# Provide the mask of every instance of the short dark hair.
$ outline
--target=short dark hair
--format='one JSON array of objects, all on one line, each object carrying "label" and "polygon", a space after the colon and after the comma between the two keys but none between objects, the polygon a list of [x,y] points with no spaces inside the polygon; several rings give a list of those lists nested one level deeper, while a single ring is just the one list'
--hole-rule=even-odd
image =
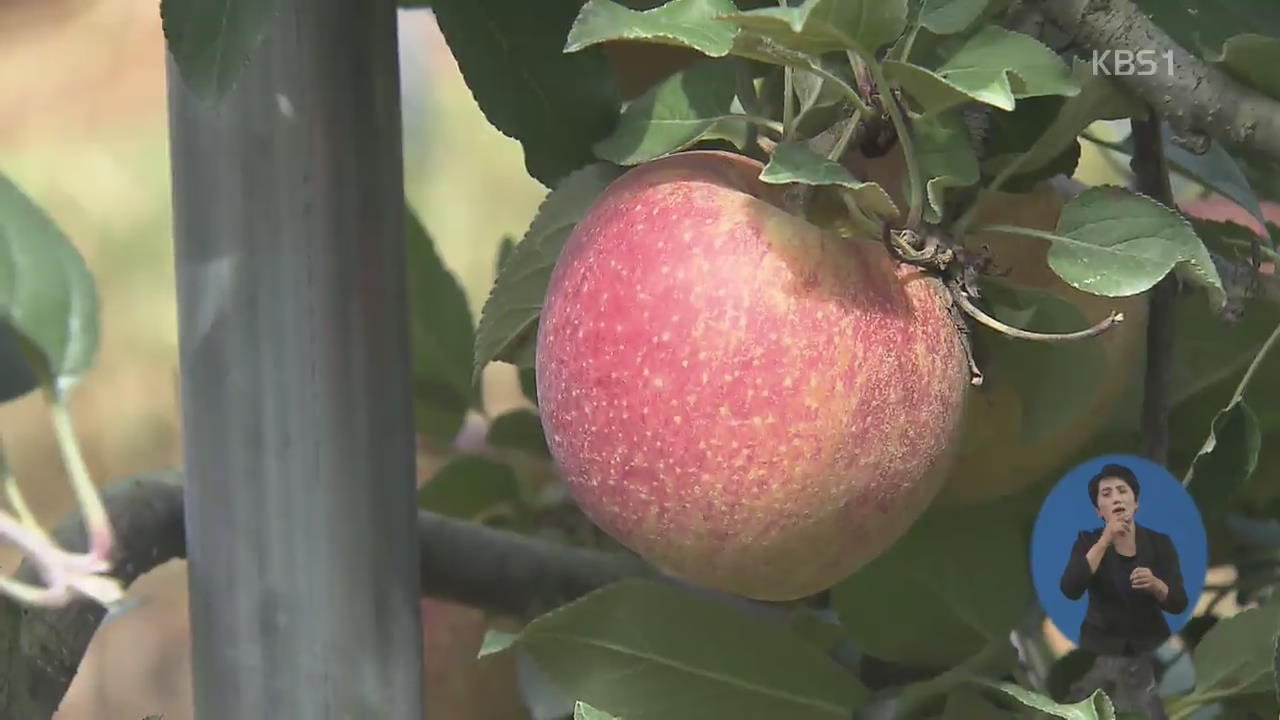
[{"label": "short dark hair", "polygon": [[1097,508],[1097,498],[1101,481],[1106,478],[1119,478],[1127,484],[1133,493],[1135,500],[1139,498],[1140,490],[1140,485],[1135,473],[1126,466],[1118,464],[1107,464],[1089,481],[1088,492],[1093,505]]}]

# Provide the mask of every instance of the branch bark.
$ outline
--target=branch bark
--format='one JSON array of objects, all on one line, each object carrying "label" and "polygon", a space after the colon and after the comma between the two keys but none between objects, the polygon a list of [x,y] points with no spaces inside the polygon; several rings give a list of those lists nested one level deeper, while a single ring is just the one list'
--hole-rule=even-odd
[{"label": "branch bark", "polygon": [[[422,594],[503,614],[530,618],[607,584],[628,577],[659,577],[655,569],[633,556],[555,545],[472,523],[420,511],[417,530]],[[70,685],[93,636],[106,614],[102,607],[85,599],[57,609],[26,608],[0,597],[0,681],[0,719],[44,720],[52,717]],[[104,500],[117,534],[117,549],[113,574],[127,586],[151,570],[171,560],[186,558],[184,492],[180,473],[173,472],[119,481],[103,489]],[[87,544],[81,517],[75,512],[53,531],[62,546],[82,550]],[[34,583],[39,580],[35,567],[23,563],[16,576]]]},{"label": "branch bark", "polygon": [[[1115,77],[1168,120],[1181,135],[1209,136],[1237,149],[1261,153],[1280,162],[1280,103],[1242,84],[1180,46],[1129,0],[1043,0],[1043,10],[1049,18],[1087,47],[1099,51],[1152,51],[1161,58],[1161,72],[1150,74],[1129,73]],[[1167,52],[1171,61],[1164,62]]]},{"label": "branch bark", "polygon": [[[1171,272],[1154,287],[1149,309],[1147,333],[1147,349],[1141,427],[1141,450],[1144,455],[1162,465],[1166,463],[1169,449],[1169,422],[1176,322],[1176,305],[1179,288],[1177,276]],[[1138,190],[1170,208],[1175,209],[1167,160],[1164,154],[1160,118],[1154,113],[1149,113],[1146,119],[1131,120],[1134,148],[1131,164]],[[1154,688],[1135,688],[1126,683],[1119,683],[1120,692],[1134,692],[1132,697],[1116,696],[1117,707],[1142,708],[1151,720],[1168,720],[1163,704]],[[1129,660],[1130,667],[1154,663],[1154,657],[1148,654]]]}]

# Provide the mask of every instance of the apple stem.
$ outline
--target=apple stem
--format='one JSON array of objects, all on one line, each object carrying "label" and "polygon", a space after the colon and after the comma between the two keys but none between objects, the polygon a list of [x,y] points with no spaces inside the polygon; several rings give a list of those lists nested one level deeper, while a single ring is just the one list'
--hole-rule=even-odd
[{"label": "apple stem", "polygon": [[971,300],[968,292],[955,281],[948,281],[947,286],[957,305],[966,313],[983,325],[1002,334],[1019,339],[1043,342],[1068,342],[1095,337],[1124,321],[1123,313],[1113,312],[1101,321],[1090,327],[1082,330],[1068,333],[1043,333],[1025,330],[1011,326],[991,316],[976,306]]}]

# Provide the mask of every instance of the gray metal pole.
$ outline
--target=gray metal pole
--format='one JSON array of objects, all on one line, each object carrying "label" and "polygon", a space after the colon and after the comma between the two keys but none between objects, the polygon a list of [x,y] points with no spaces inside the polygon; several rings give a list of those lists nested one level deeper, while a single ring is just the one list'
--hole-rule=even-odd
[{"label": "gray metal pole", "polygon": [[217,106],[191,95],[171,63],[169,99],[180,339],[195,705],[199,720],[419,720],[423,717],[421,628],[415,527],[414,458],[403,234],[404,218],[395,10],[392,0],[278,0],[279,11],[234,90]]}]

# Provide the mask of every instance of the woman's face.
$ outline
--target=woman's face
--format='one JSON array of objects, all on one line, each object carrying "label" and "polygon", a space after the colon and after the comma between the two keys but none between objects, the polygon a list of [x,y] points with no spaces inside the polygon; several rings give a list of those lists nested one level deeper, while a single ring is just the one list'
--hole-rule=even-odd
[{"label": "woman's face", "polygon": [[1100,481],[1097,498],[1097,510],[1099,517],[1106,521],[1114,517],[1132,517],[1138,507],[1138,502],[1130,487],[1122,478],[1105,478]]}]

